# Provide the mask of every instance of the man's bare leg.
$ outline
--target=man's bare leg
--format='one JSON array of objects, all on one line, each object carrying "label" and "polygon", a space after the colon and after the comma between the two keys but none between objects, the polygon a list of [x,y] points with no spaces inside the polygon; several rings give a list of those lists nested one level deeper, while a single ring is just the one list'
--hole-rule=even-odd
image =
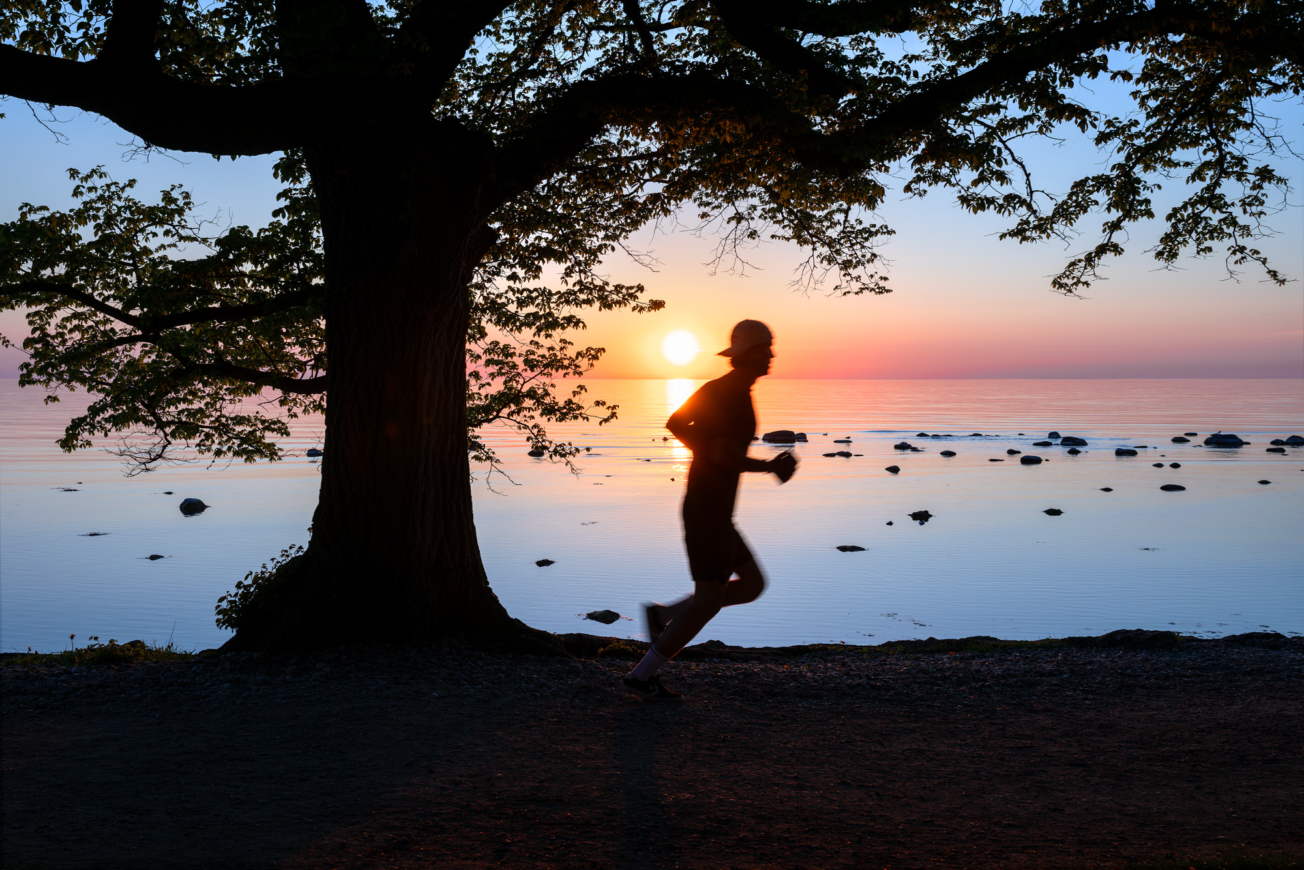
[{"label": "man's bare leg", "polygon": [[[737,569],[737,577],[726,584],[720,606],[725,607],[748,603],[760,597],[766,586],[764,576],[755,561],[750,561]],[[668,605],[652,604],[648,606],[653,618],[661,625],[668,627],[673,620],[687,609],[694,599],[695,595],[691,594],[684,598]]]}]

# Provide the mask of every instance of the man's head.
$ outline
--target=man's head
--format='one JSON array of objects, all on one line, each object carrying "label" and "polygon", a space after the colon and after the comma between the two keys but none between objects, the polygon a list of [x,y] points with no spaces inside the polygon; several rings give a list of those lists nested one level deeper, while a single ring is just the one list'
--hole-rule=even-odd
[{"label": "man's head", "polygon": [[718,355],[729,357],[734,368],[757,377],[768,374],[773,354],[773,334],[765,324],[756,320],[744,320],[736,324],[731,333],[731,345]]}]

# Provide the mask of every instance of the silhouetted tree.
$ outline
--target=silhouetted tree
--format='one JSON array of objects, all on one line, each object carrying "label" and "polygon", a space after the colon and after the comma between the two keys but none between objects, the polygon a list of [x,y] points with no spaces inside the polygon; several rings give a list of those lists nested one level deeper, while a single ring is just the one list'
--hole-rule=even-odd
[{"label": "silhouetted tree", "polygon": [[[908,195],[950,187],[964,208],[1008,217],[1008,237],[1026,242],[1065,235],[1086,215],[1103,214],[1103,236],[1052,281],[1065,294],[1083,288],[1132,222],[1152,217],[1152,193],[1165,176],[1187,185],[1153,254],[1162,262],[1226,247],[1230,268],[1255,260],[1281,282],[1252,243],[1285,184],[1270,163],[1283,142],[1266,108],[1301,94],[1301,4],[1290,2],[978,2],[887,0],[519,0],[285,0],[272,4],[238,0],[7,1],[0,23],[0,94],[102,115],[152,147],[233,156],[278,152],[284,203],[269,228],[206,234],[178,188],[150,206],[97,172],[78,175],[80,206],[63,214],[30,207],[4,230],[0,267],[5,307],[29,307],[34,331],[25,383],[86,386],[102,397],[68,429],[65,447],[83,445],[88,434],[150,429],[135,458],[156,463],[174,442],[243,458],[273,457],[285,423],[238,404],[265,387],[277,392],[284,414],[325,407],[325,457],[310,546],[264,583],[239,622],[236,642],[250,646],[439,636],[452,630],[529,644],[544,639],[508,616],[491,591],[478,552],[469,491],[468,428],[492,418],[529,422],[590,413],[577,394],[558,398],[539,376],[582,372],[594,355],[560,341],[585,306],[650,308],[638,286],[611,285],[596,272],[601,259],[647,222],[689,213],[721,229],[720,257],[764,236],[793,242],[809,252],[798,282],[830,281],[835,293],[887,292],[873,245],[891,230],[871,220],[894,176]],[[1108,153],[1107,164],[1054,197],[1037,189],[1018,148],[1024,137],[1052,137],[1076,129]],[[1126,82],[1133,109],[1119,116],[1085,104],[1090,79]],[[202,243],[209,249],[198,259],[175,256]]]}]

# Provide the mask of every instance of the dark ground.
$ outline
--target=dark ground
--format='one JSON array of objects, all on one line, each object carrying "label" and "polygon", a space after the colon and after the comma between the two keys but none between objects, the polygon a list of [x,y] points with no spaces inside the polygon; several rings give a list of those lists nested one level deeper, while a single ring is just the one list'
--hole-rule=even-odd
[{"label": "dark ground", "polygon": [[1117,867],[1130,860],[1219,851],[1238,844],[1264,851],[1304,847],[1304,642],[1268,649],[1207,642],[1172,650],[1058,649],[949,655],[813,652],[803,658],[739,651],[717,653],[742,660],[671,663],[666,682],[691,695],[682,705],[649,705],[614,690],[627,662],[523,659],[461,651],[347,651],[297,659],[235,655],[178,664],[89,669],[4,668],[3,854],[6,868],[526,867],[530,868]]}]

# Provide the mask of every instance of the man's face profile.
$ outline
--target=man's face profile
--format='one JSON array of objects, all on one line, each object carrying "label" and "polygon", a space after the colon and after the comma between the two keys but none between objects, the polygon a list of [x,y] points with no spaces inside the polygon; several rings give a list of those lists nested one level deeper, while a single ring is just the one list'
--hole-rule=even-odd
[{"label": "man's face profile", "polygon": [[759,378],[769,373],[771,361],[774,357],[772,341],[754,346],[732,357],[734,368]]}]

